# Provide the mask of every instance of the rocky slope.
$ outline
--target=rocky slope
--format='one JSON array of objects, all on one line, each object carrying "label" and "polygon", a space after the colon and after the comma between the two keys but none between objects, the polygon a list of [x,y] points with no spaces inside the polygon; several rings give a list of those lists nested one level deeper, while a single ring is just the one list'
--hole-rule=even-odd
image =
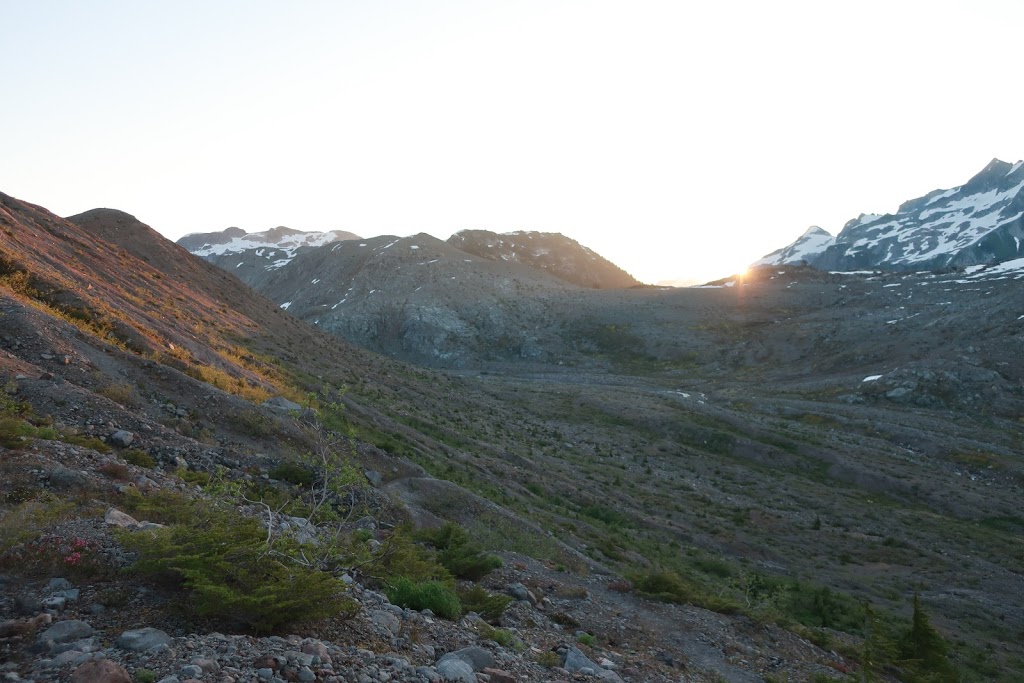
[{"label": "rocky slope", "polygon": [[[678,542],[687,521],[660,520],[648,506],[660,495],[643,469],[669,465],[656,444],[667,396],[648,387],[621,386],[608,393],[580,387],[577,406],[549,409],[563,391],[529,383],[517,387],[419,370],[361,351],[303,324],[208,263],[192,257],[126,214],[103,210],[67,222],[40,208],[0,194],[0,368],[3,408],[0,477],[0,635],[6,680],[163,680],[436,680],[446,669],[451,680],[478,680],[474,668],[498,681],[614,680],[637,681],[757,681],[769,676],[800,680],[843,672],[855,664],[773,624],[683,604],[658,604],[632,591],[619,574],[631,566],[650,571],[652,546],[617,551],[614,544]],[[180,594],[121,570],[135,559],[111,530],[122,524],[141,529],[110,508],[155,521],[127,507],[135,500],[170,493],[199,498],[222,495],[197,483],[221,476],[228,482],[267,481],[276,466],[311,446],[299,424],[263,400],[276,393],[298,398],[323,386],[348,388],[339,399],[357,436],[351,458],[367,481],[357,489],[361,510],[369,510],[377,526],[350,526],[363,542],[386,543],[392,526],[402,520],[456,520],[506,558],[506,567],[484,581],[489,589],[523,597],[501,619],[502,643],[471,617],[455,622],[388,604],[353,560],[346,566],[356,613],[301,625],[294,637],[258,638],[176,609]],[[589,419],[583,409],[614,398],[644,413],[649,426]],[[585,510],[607,504],[630,525],[608,525]],[[262,517],[259,506],[237,501],[236,514]],[[673,430],[692,423],[671,411]],[[998,487],[988,491],[991,506],[1002,503]],[[739,473],[729,462],[706,464]],[[589,484],[579,486],[585,460]],[[702,484],[709,501],[720,494]],[[465,653],[474,644],[488,654]]]},{"label": "rocky slope", "polygon": [[608,289],[634,287],[642,284],[616,265],[576,241],[557,233],[547,233],[532,231],[520,231],[500,234],[484,230],[463,230],[450,237],[447,243],[465,252],[493,261],[499,260],[520,263],[545,271],[559,278],[578,286],[597,289]]},{"label": "rocky slope", "polygon": [[1024,256],[1024,161],[1011,164],[995,159],[964,185],[947,190],[937,190],[902,204],[894,215],[863,214],[847,223],[831,244],[826,240],[824,231],[807,233],[791,245],[766,256],[753,265],[774,265],[791,264],[800,259],[819,269],[846,271],[876,268],[895,270],[933,270],[996,263]]},{"label": "rocky slope", "polygon": [[[428,681],[442,653],[476,642],[519,680],[566,680],[564,655],[574,640],[598,667],[606,657],[624,680],[803,680],[853,669],[862,651],[865,600],[899,633],[917,593],[955,645],[953,658],[967,680],[1020,680],[1024,652],[1014,635],[1024,628],[1019,567],[1024,560],[1019,503],[1024,435],[1023,261],[953,273],[836,274],[788,265],[693,290],[590,290],[527,269],[535,288],[507,298],[530,320],[533,302],[552,317],[530,333],[563,352],[529,360],[494,359],[483,373],[442,374],[364,352],[295,319],[224,271],[189,255],[125,213],[91,211],[82,226],[10,197],[0,197],[2,425],[18,448],[0,450],[3,615],[36,618],[35,600],[49,601],[52,618],[85,621],[100,637],[28,648],[35,636],[3,644],[17,674],[43,681],[66,676],[75,659],[100,653],[124,666],[180,675],[193,658],[212,659],[233,678],[268,675],[372,676]],[[520,582],[535,594],[498,624],[528,645],[521,653],[474,629],[385,606],[355,560],[337,566],[357,583],[358,614],[300,627],[296,642],[259,639],[170,610],[175,594],[117,569],[132,561],[105,521],[109,506],[131,513],[129,490],[213,495],[195,482],[227,472],[229,482],[267,482],[275,465],[311,447],[307,434],[263,400],[345,386],[335,394],[356,436],[354,458],[368,485],[358,495],[378,522],[375,530],[350,529],[366,542],[387,543],[390,527],[405,518],[424,525],[452,519],[507,560],[488,588],[509,593]],[[451,269],[475,258],[419,235],[401,240],[345,242],[295,256],[365,278],[366,293],[397,279],[411,296],[432,287],[464,297],[485,282],[450,291]],[[173,654],[142,661],[114,646],[123,632],[148,626],[171,635]],[[97,550],[104,572],[80,578],[57,552],[79,538]],[[525,265],[479,259],[494,280],[515,288]],[[307,638],[326,644],[330,667],[295,658]],[[309,308],[328,309],[346,297],[338,290]],[[282,658],[275,665],[254,666],[259,649]],[[655,593],[682,604],[655,604],[640,593]],[[49,588],[49,578],[70,578],[72,588]],[[131,450],[143,451],[155,464],[136,465]],[[23,426],[23,404],[40,417]],[[238,504],[239,514],[258,514],[258,505]],[[79,588],[78,602],[60,592]]]}]

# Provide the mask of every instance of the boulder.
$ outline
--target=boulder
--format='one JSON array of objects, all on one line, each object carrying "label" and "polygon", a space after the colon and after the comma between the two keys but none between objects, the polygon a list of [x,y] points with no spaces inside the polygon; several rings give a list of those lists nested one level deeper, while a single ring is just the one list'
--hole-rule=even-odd
[{"label": "boulder", "polygon": [[107,525],[123,528],[135,528],[139,526],[139,522],[131,516],[115,508],[111,507],[105,512],[104,521]]},{"label": "boulder", "polygon": [[71,675],[71,683],[132,683],[132,678],[125,669],[113,661],[105,659],[88,661],[78,666]]},{"label": "boulder", "polygon": [[134,441],[134,434],[125,430],[118,430],[109,436],[109,442],[113,445],[120,448],[128,448]]},{"label": "boulder", "polygon": [[568,649],[563,667],[572,674],[578,671],[585,672],[589,671],[590,675],[595,675],[603,669],[591,660],[581,651],[576,646],[572,646]]},{"label": "boulder", "polygon": [[[443,662],[456,660],[464,662],[471,667],[471,671],[480,671],[486,668],[490,668],[495,666],[495,660],[493,655],[488,651],[478,646],[470,646],[444,655],[438,661],[438,666]],[[439,667],[437,672],[441,673]]]},{"label": "boulder", "polygon": [[88,623],[78,620],[64,620],[56,623],[38,636],[37,641],[41,644],[57,644],[71,642],[87,638],[92,635],[94,631]]},{"label": "boulder", "polygon": [[477,679],[472,667],[464,661],[455,658],[446,660],[443,659],[436,664],[435,669],[437,673],[443,681],[448,681],[458,683],[477,683]]},{"label": "boulder", "polygon": [[399,634],[401,627],[401,621],[397,616],[386,610],[374,610],[369,613],[369,617],[372,623],[379,627],[386,629],[394,635]]},{"label": "boulder", "polygon": [[123,650],[141,652],[146,651],[161,645],[165,645],[169,646],[172,642],[172,638],[166,633],[160,630],[150,627],[139,629],[126,631],[117,639],[116,646]]}]

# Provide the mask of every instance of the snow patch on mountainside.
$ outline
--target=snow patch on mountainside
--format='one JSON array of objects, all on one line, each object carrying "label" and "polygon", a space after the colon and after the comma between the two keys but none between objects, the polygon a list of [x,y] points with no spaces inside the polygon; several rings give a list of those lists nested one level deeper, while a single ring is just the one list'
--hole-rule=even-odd
[{"label": "snow patch on mountainside", "polygon": [[810,230],[793,243],[764,257],[752,266],[766,266],[792,264],[804,261],[810,266],[831,271],[848,271],[876,268],[895,270],[937,269],[996,263],[1024,256],[1024,161],[1012,165],[995,159],[964,185],[947,190],[936,190],[918,198],[905,202],[893,214],[863,214],[848,222],[834,239],[823,231]]}]

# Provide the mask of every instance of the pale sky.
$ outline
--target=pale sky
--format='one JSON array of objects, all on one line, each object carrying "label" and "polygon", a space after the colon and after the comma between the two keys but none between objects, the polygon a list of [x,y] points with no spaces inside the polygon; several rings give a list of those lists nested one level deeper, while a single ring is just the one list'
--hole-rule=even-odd
[{"label": "pale sky", "polygon": [[344,229],[366,236],[428,232],[442,239],[464,228],[559,231],[598,251],[644,281],[723,277],[796,238],[812,223],[835,233],[861,212],[890,212],[903,200],[963,183],[992,159],[1024,160],[1021,38],[1024,34],[1024,0],[701,1],[583,0],[284,2],[1,0],[0,190],[66,216],[100,206],[127,210],[168,237],[238,226],[253,232],[280,225],[306,230]]}]

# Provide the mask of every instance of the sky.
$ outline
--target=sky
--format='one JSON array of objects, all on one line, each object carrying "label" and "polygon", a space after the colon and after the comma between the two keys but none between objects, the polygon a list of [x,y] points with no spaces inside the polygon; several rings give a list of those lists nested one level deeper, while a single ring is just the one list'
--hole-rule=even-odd
[{"label": "sky", "polygon": [[464,228],[562,232],[601,253],[645,282],[712,279],[732,274],[816,224],[835,234],[859,213],[892,212],[903,200],[962,184],[994,158],[1024,160],[1020,46],[1024,28],[1024,3],[1019,0],[752,1],[446,0],[155,2],[1,1],[0,62],[4,67],[0,98],[0,191],[67,216],[100,206],[128,211],[169,238],[237,226],[252,232],[282,225],[304,230],[348,230],[364,236],[426,232],[443,239]]}]

